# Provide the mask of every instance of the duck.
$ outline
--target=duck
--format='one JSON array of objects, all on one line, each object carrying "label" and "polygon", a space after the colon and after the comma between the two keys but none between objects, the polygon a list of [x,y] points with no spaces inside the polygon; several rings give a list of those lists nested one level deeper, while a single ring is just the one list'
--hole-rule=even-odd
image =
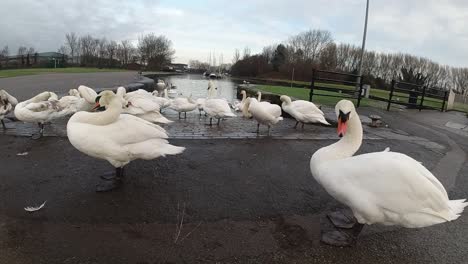
[{"label": "duck", "polygon": [[248,109],[248,111],[257,122],[257,128],[256,133],[259,133],[260,124],[266,125],[268,128],[268,135],[270,132],[270,127],[283,119],[281,116],[281,107],[275,104],[272,104],[268,102],[258,102],[257,99],[250,97],[246,99],[244,107],[246,109]]},{"label": "duck", "polygon": [[[365,225],[377,224],[401,226],[407,228],[420,228],[456,220],[468,204],[465,199],[450,200],[444,187],[438,179],[426,168],[420,163],[406,154],[393,152],[388,149],[384,151],[369,153],[353,156],[362,144],[363,130],[359,116],[352,102],[348,100],[341,100],[334,106],[338,122],[337,134],[342,138],[337,142],[316,151],[312,156],[310,162],[310,170],[316,181],[334,198],[351,209],[355,221],[343,221],[343,213],[329,214],[328,217],[337,230],[322,234],[322,242],[336,246],[352,246]],[[353,228],[353,234],[346,233],[343,228]]]},{"label": "duck", "polygon": [[89,156],[99,159],[107,160],[115,169],[113,177],[102,177],[106,180],[98,184],[96,191],[100,192],[113,190],[121,185],[125,166],[135,159],[151,160],[163,156],[181,154],[186,148],[169,144],[167,140],[168,136],[165,130],[158,125],[154,124],[136,116],[122,113],[124,108],[127,103],[122,97],[115,94],[111,91],[102,91],[96,99],[96,107],[104,106],[105,110],[101,112],[91,112],[81,111],[74,114],[69,120],[67,124],[67,135],[70,142],[77,150]]},{"label": "duck", "polygon": [[49,122],[52,120],[66,116],[74,113],[74,109],[70,107],[65,107],[62,102],[61,105],[57,95],[52,92],[47,91],[39,94],[32,98],[22,102],[18,103],[15,108],[14,113],[17,119],[24,122],[37,123],[40,129],[39,132],[32,135],[32,139],[38,139],[43,136],[44,128],[45,123]]},{"label": "duck", "polygon": [[0,121],[2,125],[3,129],[6,129],[6,126],[3,119],[4,119],[7,114],[9,114],[18,103],[17,99],[4,90],[0,90]]},{"label": "duck", "polygon": [[320,123],[326,125],[330,125],[330,123],[325,119],[324,114],[314,103],[308,101],[302,100],[298,100],[292,101],[290,97],[286,95],[283,95],[279,97],[282,102],[282,109],[287,113],[293,117],[296,121],[294,128],[296,128],[299,123],[302,123],[302,128],[304,128],[304,124],[315,123]]},{"label": "duck", "polygon": [[170,108],[178,112],[179,118],[180,120],[181,118],[180,114],[184,112],[184,117],[186,120],[186,113],[194,110],[198,108],[197,102],[193,100],[190,95],[190,97],[186,98],[187,97],[180,97],[173,99]]},{"label": "duck", "polygon": [[123,108],[123,113],[131,114],[150,122],[157,123],[168,124],[174,122],[164,117],[160,112],[160,108],[159,101],[150,93],[144,90],[140,89],[133,92],[127,93],[125,87],[117,87],[117,95],[121,97],[128,102],[128,106]]}]

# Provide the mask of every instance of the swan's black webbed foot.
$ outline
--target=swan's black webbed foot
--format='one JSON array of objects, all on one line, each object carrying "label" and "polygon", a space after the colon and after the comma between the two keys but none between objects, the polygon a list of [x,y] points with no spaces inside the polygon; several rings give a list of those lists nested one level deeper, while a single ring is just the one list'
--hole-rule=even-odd
[{"label": "swan's black webbed foot", "polygon": [[96,188],[96,192],[104,192],[111,191],[121,186],[122,180],[119,178],[114,177],[114,178],[110,180],[106,180],[99,183]]},{"label": "swan's black webbed foot", "polygon": [[356,244],[358,237],[362,230],[364,226],[365,225],[357,223],[350,229],[338,229],[331,231],[322,233],[321,237],[321,241],[324,243],[329,245],[343,247],[348,246],[352,246]]},{"label": "swan's black webbed foot", "polygon": [[345,231],[339,230],[335,230],[333,231],[327,232],[322,234],[321,239],[322,242],[328,245],[340,247],[353,246],[356,242],[356,238],[349,234]]},{"label": "swan's black webbed foot", "polygon": [[104,181],[100,182],[97,186],[96,191],[99,192],[105,192],[113,190],[117,188],[122,184],[122,180],[124,176],[124,169],[123,167],[121,168],[116,168],[115,175],[114,173],[110,174],[105,174],[101,176],[100,177],[106,181]]},{"label": "swan's black webbed foot", "polygon": [[356,219],[355,218],[352,214],[351,212],[348,212],[340,210],[338,211],[332,212],[327,214],[328,218],[335,227],[349,229],[353,228],[357,223]]},{"label": "swan's black webbed foot", "polygon": [[31,139],[36,140],[42,138],[43,134],[39,132],[37,133],[32,134]]},{"label": "swan's black webbed foot", "polygon": [[101,175],[100,176],[101,179],[106,180],[112,180],[116,178],[116,176],[115,172],[108,172],[108,173]]},{"label": "swan's black webbed foot", "polygon": [[34,140],[41,139],[39,138],[43,137],[44,125],[43,123],[38,123],[38,125],[40,129],[38,133],[32,134],[31,138]]}]

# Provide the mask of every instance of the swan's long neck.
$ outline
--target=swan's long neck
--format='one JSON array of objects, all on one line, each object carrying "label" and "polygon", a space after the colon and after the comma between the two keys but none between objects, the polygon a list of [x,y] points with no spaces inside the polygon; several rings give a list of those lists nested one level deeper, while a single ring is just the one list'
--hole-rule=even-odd
[{"label": "swan's long neck", "polygon": [[116,95],[122,97],[124,97],[126,94],[126,89],[123,87],[118,87]]},{"label": "swan's long neck", "polygon": [[242,93],[242,101],[240,102],[244,103],[246,99],[246,93]]},{"label": "swan's long neck", "polygon": [[261,100],[262,93],[260,92],[258,92],[258,98],[257,99],[259,103]]},{"label": "swan's long neck", "polygon": [[346,132],[344,136],[337,142],[331,145],[322,148],[315,152],[312,158],[311,162],[318,165],[328,161],[343,159],[354,155],[360,147],[362,143],[363,133],[362,124],[356,112],[355,115],[347,121],[348,123],[348,127]]},{"label": "swan's long neck", "polygon": [[106,106],[106,110],[101,112],[91,113],[87,113],[86,115],[82,115],[77,122],[88,123],[88,124],[99,125],[107,125],[112,123],[116,121],[119,117],[122,111],[122,103],[120,98],[116,97],[109,102],[109,105]]}]

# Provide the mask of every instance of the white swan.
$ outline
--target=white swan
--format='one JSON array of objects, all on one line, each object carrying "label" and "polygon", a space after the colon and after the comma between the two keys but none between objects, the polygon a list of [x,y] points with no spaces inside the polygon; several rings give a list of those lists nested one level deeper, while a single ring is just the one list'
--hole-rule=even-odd
[{"label": "white swan", "polygon": [[70,89],[68,95],[70,96],[81,97],[80,92],[76,89]]},{"label": "white swan", "polygon": [[80,85],[77,90],[78,90],[81,97],[85,99],[88,103],[93,105],[95,104],[95,100],[97,96],[97,95],[96,91],[89,87],[82,85]]},{"label": "white swan", "polygon": [[284,119],[281,116],[281,107],[275,104],[272,104],[268,102],[258,102],[256,98],[247,98],[244,106],[252,116],[258,123],[256,132],[259,133],[259,128],[260,124],[266,125],[268,128],[268,134],[269,134],[271,126],[275,124],[279,121]]},{"label": "white swan", "polygon": [[156,85],[156,87],[155,87],[157,91],[160,96],[163,94],[164,89],[166,89],[166,87],[167,87],[165,82],[163,81],[165,80],[158,79]]},{"label": "white swan", "polygon": [[164,117],[160,112],[160,106],[155,96],[148,92],[144,90],[140,89],[136,91],[127,93],[125,87],[118,87],[117,91],[117,95],[120,96],[126,100],[128,104],[123,110],[123,113],[131,114],[141,118],[147,121],[155,123],[162,123],[166,124],[174,122]]},{"label": "white swan", "polygon": [[161,156],[178,154],[183,152],[185,148],[170,145],[166,139],[168,138],[165,130],[159,126],[134,116],[126,114],[121,114],[125,100],[110,91],[104,91],[96,98],[97,106],[103,106],[107,109],[102,112],[91,113],[89,112],[78,112],[71,117],[67,124],[67,132],[68,138],[71,144],[80,151],[92,157],[106,160],[112,164],[116,169],[115,177],[110,181],[106,181],[99,185],[97,191],[107,191],[117,187],[120,184],[124,166],[136,159],[150,160]]},{"label": "white swan", "polygon": [[153,93],[152,93],[155,98],[154,101],[155,99],[158,103],[160,107],[160,110],[164,110],[163,109],[168,107],[171,105],[171,101],[172,101],[168,96],[167,88],[166,87],[163,91],[163,93],[164,97],[159,96],[158,92],[157,91],[153,91]]},{"label": "white swan", "polygon": [[296,128],[299,123],[302,123],[302,129],[306,123],[321,123],[326,125],[330,125],[326,120],[323,113],[316,105],[311,102],[303,100],[297,100],[292,102],[290,96],[283,95],[279,98],[282,102],[282,109],[296,119],[296,125],[293,127]]},{"label": "white swan", "polygon": [[261,102],[262,93],[259,91],[257,93],[257,98],[258,102]]},{"label": "white swan", "polygon": [[2,124],[3,129],[7,129],[3,120],[6,115],[9,114],[18,103],[17,99],[4,90],[0,90],[0,121]]},{"label": "white swan", "polygon": [[95,98],[97,97],[97,93],[92,89],[86,86],[80,85],[77,89],[73,89],[69,90],[69,95],[61,97],[58,104],[60,108],[64,109],[68,109],[70,114],[80,111],[91,111],[95,104]]},{"label": "white swan", "polygon": [[[217,88],[213,81],[211,80],[209,80],[208,84],[207,93],[207,97],[205,98],[197,98],[195,101],[197,105],[199,112],[199,116],[201,116],[202,112],[203,110],[204,112],[204,107],[206,100],[211,99],[216,97],[216,92]],[[206,111],[205,110],[205,115],[207,115]],[[210,122],[211,124],[211,119]]]},{"label": "white swan", "polygon": [[223,99],[206,99],[206,100],[203,106],[203,109],[207,115],[208,116],[210,117],[210,127],[212,124],[212,119],[214,118],[218,119],[217,125],[219,126],[221,118],[225,118],[230,117],[235,117],[236,115],[232,112],[230,107],[227,101]]},{"label": "white swan", "polygon": [[217,86],[214,81],[210,79],[208,83],[208,89],[207,87],[208,94],[208,98],[216,98],[217,96],[217,90],[218,90]]},{"label": "white swan", "polygon": [[243,107],[245,103],[246,97],[246,92],[245,90],[241,90],[241,92],[240,92],[242,96],[242,97],[241,101],[238,101],[234,103],[234,110],[237,111],[242,111]]},{"label": "white swan", "polygon": [[197,104],[191,97],[187,98],[183,97],[179,97],[174,99],[173,98],[170,108],[178,112],[179,113],[179,119],[181,118],[180,115],[182,113],[184,113],[185,117],[183,118],[186,118],[186,113],[195,110],[198,106]]},{"label": "white swan", "polygon": [[207,98],[197,98],[195,102],[196,102],[198,110],[199,110],[199,116],[203,115],[202,114],[202,111],[204,111],[204,106],[206,99]]},{"label": "white swan", "polygon": [[[327,192],[340,202],[350,207],[358,223],[358,232],[362,229],[363,224],[373,224],[396,225],[411,228],[420,228],[450,221],[457,219],[468,204],[464,200],[449,200],[446,190],[435,176],[416,160],[404,154],[389,151],[377,152],[353,156],[361,145],[363,133],[361,122],[352,102],[342,99],[335,107],[336,114],[338,118],[338,134],[343,137],[337,142],[329,146],[321,148],[312,155],[310,166],[313,177],[325,188]],[[333,231],[322,236],[322,241],[329,244],[342,246],[351,244],[356,238],[339,231]],[[340,227],[340,220],[330,218],[336,226]]]},{"label": "white swan", "polygon": [[60,103],[56,94],[52,92],[43,92],[28,100],[18,103],[15,108],[14,112],[17,119],[24,122],[38,123],[40,129],[39,133],[33,135],[33,139],[37,139],[42,137],[44,129],[44,124],[52,120],[63,117],[70,114],[74,113],[73,109],[68,107],[63,107]]}]

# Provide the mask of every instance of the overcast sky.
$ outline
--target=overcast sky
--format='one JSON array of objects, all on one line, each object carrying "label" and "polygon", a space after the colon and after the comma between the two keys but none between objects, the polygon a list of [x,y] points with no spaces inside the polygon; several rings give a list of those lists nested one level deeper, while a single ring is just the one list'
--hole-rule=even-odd
[{"label": "overcast sky", "polygon": [[[10,54],[15,53],[19,45],[32,46],[40,51],[55,51],[63,44],[65,32],[74,32],[81,34],[89,33],[97,37],[119,40],[129,39],[136,42],[140,34],[152,32],[165,35],[172,40],[176,51],[176,62],[186,62],[190,59],[197,59],[206,61],[211,51],[218,57],[223,54],[224,62],[230,61],[235,48],[250,47],[253,53],[260,51],[263,46],[284,41],[290,36],[308,29],[325,29],[331,32],[336,42],[344,42],[360,45],[363,31],[365,0],[282,0],[218,1],[166,0],[159,1],[145,0],[128,1],[108,0],[2,0],[0,4],[0,48],[7,44],[10,48]],[[456,66],[468,66],[468,0],[370,0],[370,6],[367,45],[368,50],[391,52],[405,52],[430,58],[441,63]]]}]

